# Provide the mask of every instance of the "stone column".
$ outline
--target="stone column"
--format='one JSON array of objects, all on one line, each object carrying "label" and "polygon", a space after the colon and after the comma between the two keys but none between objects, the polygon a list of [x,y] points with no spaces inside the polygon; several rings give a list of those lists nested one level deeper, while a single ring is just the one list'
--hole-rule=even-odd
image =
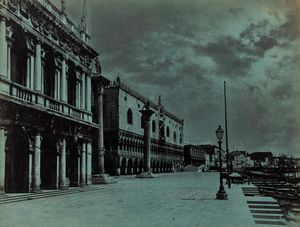
[{"label": "stone column", "polygon": [[87,155],[86,160],[87,178],[87,183],[88,185],[92,183],[92,144],[89,142],[87,142],[86,145],[86,151]]},{"label": "stone column", "polygon": [[83,187],[86,185],[86,152],[85,143],[83,143],[82,148],[80,162],[80,186]]},{"label": "stone column", "polygon": [[8,80],[11,80],[11,45],[12,44],[8,43],[7,48],[7,76]]},{"label": "stone column", "polygon": [[6,140],[5,135],[5,128],[4,126],[0,126],[0,193],[5,191],[5,144]]},{"label": "stone column", "polygon": [[114,183],[115,181],[114,179],[105,174],[104,163],[104,158],[105,152],[103,138],[103,95],[105,82],[106,84],[108,80],[100,76],[96,76],[98,77],[93,77],[93,84],[94,98],[97,109],[96,117],[97,119],[98,128],[97,139],[98,149],[97,153],[93,153],[96,155],[97,160],[97,164],[96,168],[97,172],[93,177],[93,183],[97,184],[102,183]]},{"label": "stone column", "polygon": [[86,103],[87,111],[91,112],[91,97],[92,99],[91,94],[91,77],[88,75],[86,75],[86,94],[87,92],[86,97]]},{"label": "stone column", "polygon": [[39,42],[38,41],[36,45],[35,56],[35,90],[41,92],[42,90],[42,70],[41,53],[41,43]]},{"label": "stone column", "polygon": [[7,55],[7,49],[6,32],[6,18],[0,15],[0,76],[7,77],[7,60],[8,62]]},{"label": "stone column", "polygon": [[150,130],[150,123],[151,117],[154,112],[154,111],[150,109],[150,105],[149,100],[147,103],[140,112],[142,113],[142,117],[144,125],[144,172],[136,176],[136,177],[145,178],[150,178],[154,177],[151,175],[151,149]]},{"label": "stone column", "polygon": [[84,71],[82,74],[81,94],[81,108],[85,110],[86,108],[86,82],[85,84],[86,78]]},{"label": "stone column", "polygon": [[60,89],[61,89],[60,96],[61,101],[66,102],[67,100],[67,91],[66,86],[67,82],[66,75],[66,60],[64,56],[62,59],[61,65],[62,63],[61,70],[61,81],[60,86],[61,84]]},{"label": "stone column", "polygon": [[63,139],[60,144],[60,150],[59,167],[59,189],[65,189],[67,188],[66,183],[66,141],[67,140]]},{"label": "stone column", "polygon": [[32,183],[32,191],[39,191],[40,189],[41,180],[40,171],[41,165],[40,167],[41,153],[41,136],[38,132],[36,136],[35,135],[34,151],[33,160]]}]

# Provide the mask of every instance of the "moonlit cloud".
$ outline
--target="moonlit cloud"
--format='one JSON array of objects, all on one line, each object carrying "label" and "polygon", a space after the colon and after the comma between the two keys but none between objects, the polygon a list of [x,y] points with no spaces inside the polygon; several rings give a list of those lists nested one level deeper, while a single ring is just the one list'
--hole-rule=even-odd
[{"label": "moonlit cloud", "polygon": [[[299,2],[295,0],[254,1],[238,0],[222,1],[218,0],[188,1],[173,0],[169,1],[159,0],[88,0],[89,30],[91,34],[93,46],[100,54],[104,76],[114,80],[119,72],[122,80],[151,99],[157,100],[159,93],[163,98],[163,102],[168,110],[185,119],[185,143],[216,143],[214,131],[219,124],[224,125],[223,81],[227,80],[229,133],[230,148],[250,151],[272,151],[277,154],[284,153],[295,155],[299,152],[300,105],[299,60],[299,28]],[[67,1],[68,13],[79,23],[81,0]]]}]

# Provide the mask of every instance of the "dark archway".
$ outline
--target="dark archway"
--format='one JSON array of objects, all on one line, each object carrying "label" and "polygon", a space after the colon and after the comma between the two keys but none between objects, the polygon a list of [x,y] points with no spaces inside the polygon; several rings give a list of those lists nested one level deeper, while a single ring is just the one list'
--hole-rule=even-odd
[{"label": "dark archway", "polygon": [[138,159],[135,159],[133,169],[133,174],[138,174],[138,168],[139,162],[138,164]]},{"label": "dark archway", "polygon": [[142,173],[143,171],[144,162],[142,158],[139,162],[139,173]]},{"label": "dark archway", "polygon": [[128,160],[127,171],[127,175],[131,175],[132,173],[133,166],[133,162],[131,158]]},{"label": "dark archway", "polygon": [[121,175],[126,175],[126,158],[123,158],[121,164]]},{"label": "dark archway", "polygon": [[20,29],[16,29],[16,30],[12,36],[12,40],[11,55],[10,61],[11,63],[10,67],[11,71],[11,80],[14,82],[24,86],[26,85],[27,64],[27,52],[28,52],[24,34],[23,33]]},{"label": "dark archway", "polygon": [[57,180],[57,167],[58,169],[57,157],[58,153],[57,152],[57,142],[54,134],[50,133],[45,134],[43,138],[41,145],[41,186],[40,184],[41,189],[56,189],[58,184]]},{"label": "dark archway", "polygon": [[30,144],[28,136],[26,135],[25,128],[19,126],[13,125],[10,129],[7,136],[5,147],[6,152],[5,159],[5,192],[10,193],[16,192],[14,193],[28,192],[30,191],[29,178],[29,144]]}]

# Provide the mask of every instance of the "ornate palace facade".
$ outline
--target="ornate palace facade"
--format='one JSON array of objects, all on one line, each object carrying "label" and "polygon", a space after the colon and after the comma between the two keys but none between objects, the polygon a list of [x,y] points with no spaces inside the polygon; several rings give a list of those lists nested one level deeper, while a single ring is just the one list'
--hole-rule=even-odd
[{"label": "ornate palace facade", "polygon": [[77,26],[70,21],[64,12],[64,6],[61,11],[51,4],[49,0],[0,0],[0,191],[11,192],[27,192],[42,189],[52,189],[63,188],[69,185],[74,186],[82,186],[91,183],[92,173],[92,149],[93,135],[98,128],[98,124],[92,122],[91,101],[91,69],[97,54],[89,45],[90,37],[85,31],[85,25]]},{"label": "ornate palace facade", "polygon": [[[144,132],[142,115],[140,111],[149,100],[140,95],[136,92],[122,83],[118,76],[117,80],[112,83],[104,89],[104,142],[106,153],[105,162],[106,169],[111,175],[137,174],[143,171]],[[150,124],[151,150],[151,168],[153,173],[168,172],[174,171],[174,169],[179,170],[183,163],[183,129],[184,121],[180,119],[164,109],[160,99],[157,104],[150,101],[150,107],[154,112],[151,118]]]}]

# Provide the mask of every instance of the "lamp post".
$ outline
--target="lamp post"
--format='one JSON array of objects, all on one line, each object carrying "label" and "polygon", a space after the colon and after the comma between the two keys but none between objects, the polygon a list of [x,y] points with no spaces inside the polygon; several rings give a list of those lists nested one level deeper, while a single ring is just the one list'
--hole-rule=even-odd
[{"label": "lamp post", "polygon": [[229,199],[226,193],[223,185],[222,172],[222,164],[221,149],[222,139],[224,132],[220,125],[216,131],[216,135],[218,140],[219,150],[219,164],[220,180],[220,184],[219,189],[216,195],[216,199],[225,200]]}]

